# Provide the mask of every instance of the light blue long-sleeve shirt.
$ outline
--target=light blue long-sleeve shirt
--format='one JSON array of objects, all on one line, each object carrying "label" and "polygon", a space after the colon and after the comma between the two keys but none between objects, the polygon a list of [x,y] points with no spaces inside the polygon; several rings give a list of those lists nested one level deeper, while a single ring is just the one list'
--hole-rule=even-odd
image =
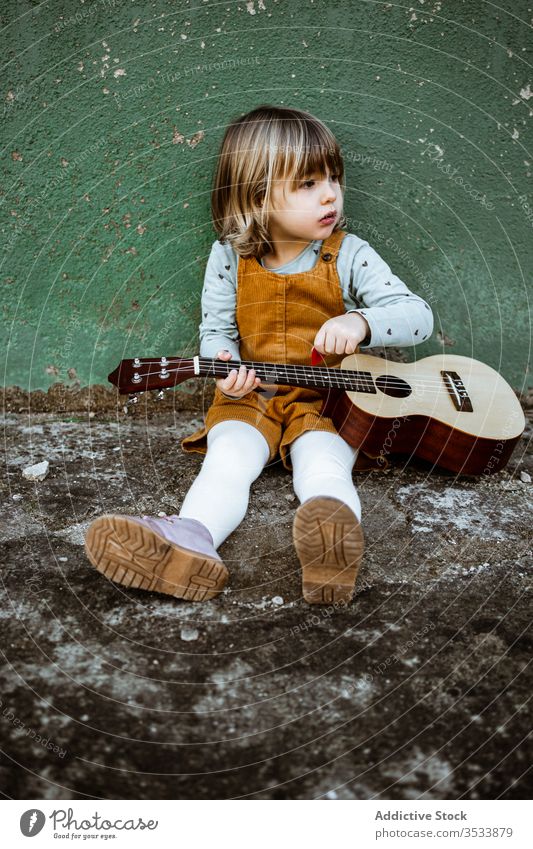
[{"label": "light blue long-sleeve shirt", "polygon": [[[346,312],[361,312],[370,327],[370,338],[359,346],[361,351],[376,346],[408,346],[415,345],[429,338],[433,330],[433,313],[428,303],[410,290],[391,270],[389,266],[367,242],[352,234],[346,234],[341,244],[337,259],[337,266]],[[229,244],[222,244],[217,240],[213,244],[206,269],[201,301],[202,319],[199,327],[201,356],[214,358],[220,349],[229,349],[233,359],[239,359],[239,333],[236,323],[236,303],[238,255]],[[293,260],[273,270],[278,274],[292,274],[311,270],[318,260],[323,240],[314,240]]]}]

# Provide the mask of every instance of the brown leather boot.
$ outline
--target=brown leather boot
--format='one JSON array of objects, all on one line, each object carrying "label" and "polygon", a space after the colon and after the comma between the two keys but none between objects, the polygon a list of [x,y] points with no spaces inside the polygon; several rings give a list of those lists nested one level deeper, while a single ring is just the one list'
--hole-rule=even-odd
[{"label": "brown leather boot", "polygon": [[344,604],[351,600],[364,549],[364,538],[361,526],[356,516],[348,505],[338,499],[327,496],[318,496],[309,499],[300,505],[296,512],[293,525],[293,540],[302,568],[302,588],[304,599],[310,603],[329,604],[339,603]]},{"label": "brown leather boot", "polygon": [[228,580],[228,571],[214,548],[211,533],[202,523],[194,519],[180,518],[175,514],[169,517],[138,517],[112,514],[102,516],[92,522],[87,531],[85,542],[85,550],[90,561],[95,568],[111,580],[125,586],[163,593],[193,601],[209,600],[220,593]]}]

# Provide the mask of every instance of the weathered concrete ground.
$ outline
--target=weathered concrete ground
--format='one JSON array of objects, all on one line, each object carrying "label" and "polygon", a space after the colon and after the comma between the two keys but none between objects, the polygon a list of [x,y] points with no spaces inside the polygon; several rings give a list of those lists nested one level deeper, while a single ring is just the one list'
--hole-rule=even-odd
[{"label": "weathered concrete ground", "polygon": [[[506,471],[493,478],[467,479],[414,467],[356,476],[363,507],[367,549],[356,598],[347,609],[311,607],[301,599],[298,562],[290,538],[295,506],[290,476],[277,464],[268,468],[254,485],[247,519],[219,550],[231,573],[230,585],[219,599],[199,606],[107,583],[90,565],[81,546],[88,523],[102,512],[175,513],[202,460],[181,451],[178,439],[199,424],[201,412],[167,411],[154,418],[117,412],[68,414],[8,412],[5,427],[7,474],[2,483],[2,521],[5,537],[1,611],[4,661],[0,716],[4,752],[1,767],[3,793],[12,798],[403,798],[524,798],[532,792],[528,784],[531,676],[526,672],[530,657],[531,485],[519,473],[533,473],[529,426]],[[21,476],[23,466],[48,458],[51,472],[42,483],[30,483]]]}]

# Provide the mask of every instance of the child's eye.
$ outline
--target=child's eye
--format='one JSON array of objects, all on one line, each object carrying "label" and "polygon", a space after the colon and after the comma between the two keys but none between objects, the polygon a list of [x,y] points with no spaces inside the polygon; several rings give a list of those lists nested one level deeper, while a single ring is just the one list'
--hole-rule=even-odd
[{"label": "child's eye", "polygon": [[315,182],[314,180],[307,180],[302,183],[303,188],[304,187],[309,187],[309,188],[313,186]]},{"label": "child's eye", "polygon": [[332,180],[338,181],[340,179],[340,175],[338,174],[332,174],[331,177]]}]

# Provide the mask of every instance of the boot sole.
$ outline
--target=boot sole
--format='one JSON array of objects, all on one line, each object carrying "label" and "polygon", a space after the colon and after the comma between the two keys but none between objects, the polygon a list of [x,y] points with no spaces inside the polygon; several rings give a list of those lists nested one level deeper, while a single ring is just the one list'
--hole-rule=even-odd
[{"label": "boot sole", "polygon": [[320,496],[303,503],[296,512],[293,525],[293,540],[302,568],[302,590],[304,599],[309,603],[328,604],[351,601],[364,549],[364,536],[361,526],[352,510],[340,500],[330,497]]},{"label": "boot sole", "polygon": [[191,601],[206,601],[218,595],[224,587],[229,576],[226,567],[221,561],[179,546],[170,542],[152,530],[127,517],[118,515],[105,515],[92,522],[85,537],[85,551],[92,565],[108,579],[121,585],[165,594]]}]

